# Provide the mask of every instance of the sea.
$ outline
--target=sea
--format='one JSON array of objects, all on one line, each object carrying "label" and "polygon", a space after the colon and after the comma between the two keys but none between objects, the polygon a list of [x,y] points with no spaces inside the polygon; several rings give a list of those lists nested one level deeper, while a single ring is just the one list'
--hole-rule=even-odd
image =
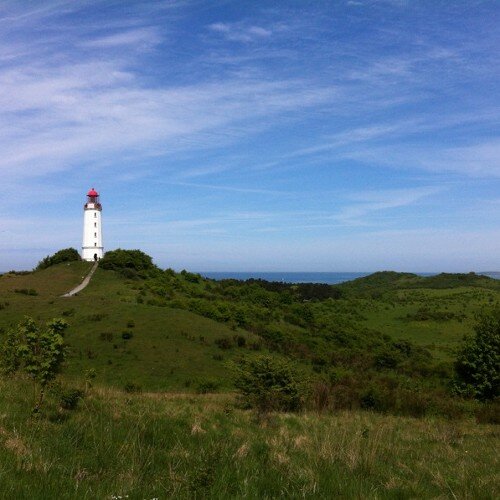
[{"label": "sea", "polygon": [[[367,276],[372,272],[200,272],[199,274],[207,278],[216,280],[231,279],[243,280],[254,279],[262,279],[268,281],[291,283],[313,283],[336,284]],[[500,272],[483,272],[478,274],[482,274],[495,279],[500,279]],[[420,276],[431,276],[439,273],[414,273]]]}]

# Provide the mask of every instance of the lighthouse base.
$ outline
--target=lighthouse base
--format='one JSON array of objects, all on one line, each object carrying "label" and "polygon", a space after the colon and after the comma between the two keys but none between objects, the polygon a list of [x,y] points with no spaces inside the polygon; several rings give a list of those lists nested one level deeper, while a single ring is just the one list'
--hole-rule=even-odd
[{"label": "lighthouse base", "polygon": [[103,247],[82,247],[82,260],[89,261],[95,261],[99,260],[103,257],[104,253],[103,251]]}]

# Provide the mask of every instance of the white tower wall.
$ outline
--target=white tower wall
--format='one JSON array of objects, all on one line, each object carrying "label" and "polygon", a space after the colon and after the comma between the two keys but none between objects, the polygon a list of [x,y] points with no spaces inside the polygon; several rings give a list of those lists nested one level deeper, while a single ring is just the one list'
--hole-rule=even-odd
[{"label": "white tower wall", "polygon": [[94,261],[96,258],[100,260],[103,256],[102,227],[101,209],[100,204],[94,203],[86,203],[84,210],[83,241],[82,248],[82,259],[88,261]]}]

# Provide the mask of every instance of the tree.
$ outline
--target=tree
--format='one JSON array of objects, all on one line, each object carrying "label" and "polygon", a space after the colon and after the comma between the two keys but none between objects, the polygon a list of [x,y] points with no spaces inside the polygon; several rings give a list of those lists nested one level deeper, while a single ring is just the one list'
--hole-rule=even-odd
[{"label": "tree", "polygon": [[82,260],[77,250],[73,248],[67,248],[60,250],[51,256],[47,256],[38,263],[36,270],[40,270],[45,269],[53,265],[65,262],[78,261]]},{"label": "tree", "polygon": [[280,359],[267,355],[263,355],[253,358],[243,358],[234,364],[235,378],[235,386],[239,391],[244,401],[249,407],[254,408],[263,413],[274,410],[291,411],[299,409],[302,403],[302,389],[299,383],[297,373],[289,361]]},{"label": "tree", "polygon": [[66,350],[64,340],[64,332],[68,325],[63,319],[55,319],[47,323],[45,328],[39,327],[32,318],[28,317],[15,328],[10,330],[0,352],[2,366],[5,373],[13,373],[20,370],[26,373],[34,382],[35,412],[39,410],[43,402],[46,387],[57,375],[65,358]]},{"label": "tree", "polygon": [[475,335],[470,337],[466,338],[455,363],[456,381],[456,391],[463,395],[470,395],[480,400],[490,400],[500,396],[500,310],[495,313],[481,317],[475,328]]},{"label": "tree", "polygon": [[129,279],[138,277],[145,278],[155,274],[158,272],[158,268],[154,265],[150,256],[139,250],[130,250],[118,249],[106,252],[106,253],[100,263],[100,268],[112,270],[119,272],[127,278]]}]

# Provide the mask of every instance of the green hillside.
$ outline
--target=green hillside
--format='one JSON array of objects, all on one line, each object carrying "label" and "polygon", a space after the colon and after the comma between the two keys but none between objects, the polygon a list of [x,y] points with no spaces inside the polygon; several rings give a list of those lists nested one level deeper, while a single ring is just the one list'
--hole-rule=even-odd
[{"label": "green hillside", "polygon": [[[217,339],[240,335],[250,343],[256,338],[249,332],[237,330],[184,310],[137,303],[142,283],[128,280],[114,272],[98,269],[88,287],[76,297],[60,297],[76,285],[90,268],[89,263],[73,262],[69,264],[61,264],[25,275],[6,274],[0,277],[0,327],[3,331],[16,324],[27,314],[40,321],[45,321],[55,317],[63,317],[70,325],[66,339],[71,349],[63,376],[77,379],[88,369],[93,368],[98,372],[99,382],[122,388],[128,383],[134,383],[148,390],[195,390],[198,383],[208,378],[223,386],[228,386],[228,374],[224,361],[230,359],[236,352],[232,350],[223,352],[215,343]],[[29,295],[18,291],[34,289],[38,295]]]},{"label": "green hillside", "polygon": [[[33,383],[24,375],[0,377],[0,498],[272,498],[279,497],[418,498],[495,498],[500,486],[496,478],[498,439],[498,402],[482,403],[453,394],[453,366],[463,334],[472,334],[478,312],[498,314],[500,299],[499,282],[475,275],[441,275],[429,278],[397,273],[380,273],[337,286],[228,280],[216,282],[185,271],[159,270],[140,252],[118,252],[102,261],[89,286],[75,297],[60,297],[79,283],[92,264],[76,261],[54,265],[29,273],[8,273],[0,277],[0,345],[27,314],[40,324],[57,316],[70,323],[64,338],[70,350],[59,377],[48,388],[42,411],[30,416],[33,405]],[[252,410],[236,395],[231,363],[243,359],[258,359],[262,354],[290,363],[301,390],[302,410],[294,413],[262,413]],[[275,375],[263,373],[263,381]]]},{"label": "green hillside", "polygon": [[293,285],[255,280],[240,282],[235,280],[213,281],[188,272],[161,271],[147,261],[141,277],[131,269],[126,254],[120,256],[124,271],[99,268],[89,286],[77,296],[68,298],[60,296],[76,285],[90,268],[89,263],[79,262],[64,263],[27,274],[6,274],[0,277],[0,332],[15,325],[27,314],[42,322],[54,317],[64,317],[70,325],[67,336],[70,352],[63,374],[67,379],[78,379],[88,369],[96,369],[99,382],[121,388],[130,383],[152,391],[195,391],[200,383],[208,380],[222,389],[232,388],[227,362],[242,355],[251,356],[257,353],[268,352],[293,359],[306,376],[320,376],[333,383],[361,385],[389,377],[402,381],[402,376],[411,379],[412,384],[426,390],[444,388],[451,373],[456,350],[465,335],[472,331],[477,313],[499,307],[500,295],[497,281],[478,275],[444,275],[422,278],[412,274],[388,272],[379,273],[337,286],[307,284]]}]

